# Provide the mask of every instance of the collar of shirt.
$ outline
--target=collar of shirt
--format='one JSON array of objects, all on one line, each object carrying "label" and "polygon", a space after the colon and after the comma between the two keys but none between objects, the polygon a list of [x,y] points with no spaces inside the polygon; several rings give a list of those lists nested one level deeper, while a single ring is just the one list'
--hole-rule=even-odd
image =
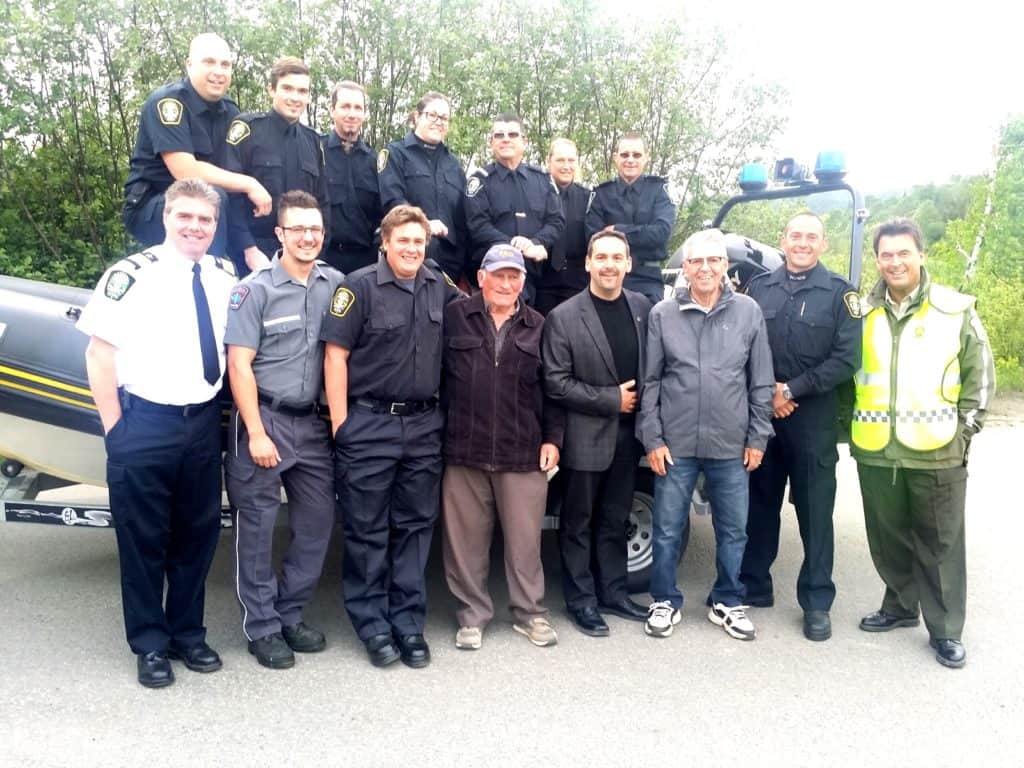
[{"label": "collar of shirt", "polygon": [[919,283],[902,301],[898,302],[894,300],[889,291],[888,287],[886,287],[885,294],[885,301],[893,311],[894,315],[899,319],[905,314],[921,292],[921,283]]},{"label": "collar of shirt", "polygon": [[417,136],[414,132],[410,131],[403,140],[402,143],[405,147],[416,147],[424,151],[428,151],[432,149],[440,150],[444,152],[448,151],[446,146],[442,141],[435,145],[429,145]]},{"label": "collar of shirt", "polygon": [[184,87],[184,100],[192,113],[197,114],[208,111],[212,114],[219,114],[225,109],[223,100],[219,100],[215,102],[209,102],[203,99],[193,87],[187,76],[181,80]]},{"label": "collar of shirt", "polygon": [[[390,282],[401,288],[401,283],[395,275],[388,262],[385,254],[383,252],[378,256],[377,269],[377,285],[382,285]],[[415,277],[415,287],[417,288],[422,284],[424,280],[436,281],[438,278],[434,271],[428,268],[425,263],[420,265]]]},{"label": "collar of shirt", "polygon": [[[327,149],[341,147],[344,142],[334,129],[327,134]],[[361,133],[358,138],[352,144],[352,149],[359,152],[367,153],[371,150],[362,138]]]},{"label": "collar of shirt", "polygon": [[[271,279],[274,286],[279,286],[287,282],[291,282],[297,285],[304,285],[290,275],[283,265],[280,260],[280,250],[273,258],[270,266],[271,272]],[[321,279],[327,279],[320,268],[319,263],[314,263],[310,276],[312,280]],[[307,285],[302,287],[308,287],[308,282]]]},{"label": "collar of shirt", "polygon": [[284,136],[294,135],[297,130],[298,121],[291,122],[275,110],[271,108],[267,114],[275,131]]},{"label": "collar of shirt", "polygon": [[805,279],[790,280],[785,263],[783,264],[764,279],[766,283],[777,284],[787,287],[792,284],[797,290],[809,287],[830,288],[830,283],[827,269],[819,261],[814,267],[800,274],[805,275]]},{"label": "collar of shirt", "polygon": [[521,161],[515,169],[511,169],[504,165],[496,162],[492,164],[495,167],[493,173],[497,174],[499,178],[504,179],[513,174],[515,174],[525,179],[526,177],[526,165],[525,161]]},{"label": "collar of shirt", "polygon": [[640,184],[647,176],[640,176],[631,183],[626,183],[620,176],[616,178],[615,186],[617,193],[621,195],[634,191],[639,194]]}]

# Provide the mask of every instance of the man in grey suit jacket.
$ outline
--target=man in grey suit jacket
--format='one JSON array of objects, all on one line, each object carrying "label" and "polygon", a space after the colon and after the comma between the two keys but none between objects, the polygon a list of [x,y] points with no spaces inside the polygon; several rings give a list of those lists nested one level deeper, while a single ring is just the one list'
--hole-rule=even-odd
[{"label": "man in grey suit jacket", "polygon": [[636,382],[642,378],[650,301],[641,294],[623,289],[623,282],[632,265],[626,236],[614,231],[600,231],[590,239],[585,265],[590,278],[589,287],[551,311],[545,322],[543,341],[545,390],[567,413],[561,465],[566,472],[559,538],[563,569],[563,591],[570,617],[577,628],[590,636],[607,636],[610,632],[601,612],[644,622],[647,610],[628,599],[626,529],[641,448],[635,437],[635,415],[641,394]]}]

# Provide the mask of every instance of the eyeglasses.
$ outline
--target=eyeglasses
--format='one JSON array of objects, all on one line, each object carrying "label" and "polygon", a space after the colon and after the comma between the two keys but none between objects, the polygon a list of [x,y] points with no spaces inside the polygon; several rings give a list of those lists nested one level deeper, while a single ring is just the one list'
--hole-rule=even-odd
[{"label": "eyeglasses", "polygon": [[421,114],[427,121],[444,125],[450,123],[451,116],[437,113],[432,111],[422,112]]},{"label": "eyeglasses", "polygon": [[294,226],[281,227],[282,230],[294,236],[303,236],[307,233],[315,237],[321,236],[324,232],[324,227],[320,226],[312,226],[292,225]]},{"label": "eyeglasses", "polygon": [[693,257],[685,259],[685,263],[690,266],[699,268],[705,264],[710,267],[716,267],[721,265],[726,261],[726,257],[720,256],[710,256],[708,257]]},{"label": "eyeglasses", "polygon": [[636,151],[630,152],[624,151],[618,153],[618,157],[622,159],[640,159],[644,156],[643,152]]},{"label": "eyeglasses", "polygon": [[519,138],[522,134],[517,131],[496,131],[491,134],[492,139],[497,140],[501,140],[507,137],[509,139],[515,139]]}]

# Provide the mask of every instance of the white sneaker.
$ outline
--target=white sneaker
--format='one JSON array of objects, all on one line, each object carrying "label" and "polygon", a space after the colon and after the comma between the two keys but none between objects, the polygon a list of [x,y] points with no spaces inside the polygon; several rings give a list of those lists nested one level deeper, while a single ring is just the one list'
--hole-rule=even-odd
[{"label": "white sneaker", "polygon": [[681,618],[681,611],[673,608],[669,601],[659,601],[651,604],[648,610],[648,617],[643,628],[647,635],[661,638],[668,637],[672,634],[674,625],[680,624]]},{"label": "white sneaker", "polygon": [[745,611],[748,606],[743,605],[735,606],[726,606],[720,603],[715,603],[709,611],[708,618],[711,622],[723,628],[727,634],[734,638],[744,640],[754,640],[756,633],[753,624],[746,615]]},{"label": "white sneaker", "polygon": [[460,627],[456,634],[455,642],[456,648],[464,650],[477,650],[481,648],[482,644],[482,632],[480,628],[476,627]]}]

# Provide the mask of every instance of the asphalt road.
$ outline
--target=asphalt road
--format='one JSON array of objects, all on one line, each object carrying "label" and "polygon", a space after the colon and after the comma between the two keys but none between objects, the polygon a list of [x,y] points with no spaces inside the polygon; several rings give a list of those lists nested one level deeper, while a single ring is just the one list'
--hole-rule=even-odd
[{"label": "asphalt road", "polygon": [[[175,665],[177,683],[168,689],[148,691],[135,683],[134,661],[123,640],[114,535],[109,531],[0,523],[0,765],[23,766],[306,765],[399,766],[867,765],[1021,765],[1024,761],[1022,666],[1017,646],[1024,634],[1024,620],[1009,588],[1020,581],[1017,570],[1024,509],[1016,484],[1023,426],[998,426],[981,434],[974,445],[968,500],[969,596],[965,669],[951,671],[935,663],[923,627],[874,636],[857,630],[858,617],[878,607],[882,590],[867,552],[854,464],[845,454],[840,464],[840,499],[836,513],[838,598],[833,610],[834,637],[819,645],[803,640],[794,587],[801,551],[793,514],[786,515],[775,608],[751,611],[759,636],[750,644],[731,639],[707,621],[701,604],[713,575],[713,538],[708,518],[698,518],[680,576],[688,598],[683,621],[669,640],[645,638],[641,625],[611,617],[612,637],[598,640],[578,634],[563,615],[554,534],[544,534],[549,600],[561,642],[555,648],[536,649],[501,619],[488,629],[482,651],[464,653],[453,648],[454,619],[436,551],[431,563],[428,633],[435,661],[425,670],[371,668],[340,606],[340,556],[335,546],[307,619],[328,633],[329,648],[286,671],[263,670],[246,652],[234,597],[230,532],[225,531],[209,582],[207,612],[210,643],[223,654],[225,668],[204,676]],[[500,566],[492,578],[497,605],[505,604]]]}]

